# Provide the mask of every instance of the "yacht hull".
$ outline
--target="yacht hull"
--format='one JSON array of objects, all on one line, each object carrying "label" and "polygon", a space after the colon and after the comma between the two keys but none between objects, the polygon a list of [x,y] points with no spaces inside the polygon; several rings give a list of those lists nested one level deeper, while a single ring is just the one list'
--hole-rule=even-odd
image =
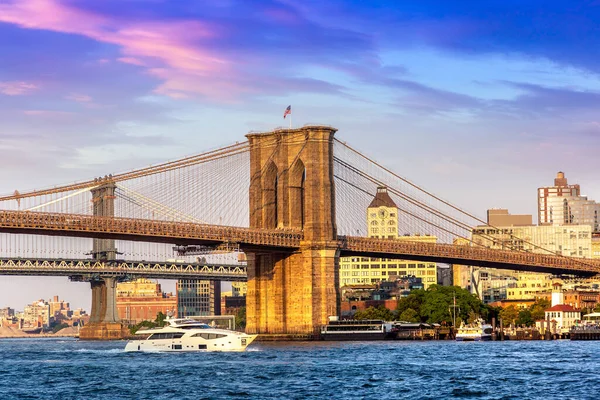
[{"label": "yacht hull", "polygon": [[232,337],[227,337],[222,339],[204,340],[191,340],[197,338],[190,338],[190,340],[176,340],[169,341],[161,340],[132,340],[127,343],[124,352],[208,352],[212,351],[223,352],[243,352],[255,339],[257,335],[232,335]]}]

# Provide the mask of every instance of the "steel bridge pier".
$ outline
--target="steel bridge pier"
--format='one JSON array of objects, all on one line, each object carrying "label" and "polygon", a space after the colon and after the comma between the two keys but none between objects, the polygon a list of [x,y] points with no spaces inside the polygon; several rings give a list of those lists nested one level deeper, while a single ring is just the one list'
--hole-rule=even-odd
[{"label": "steel bridge pier", "polygon": [[80,339],[85,340],[106,340],[121,339],[127,336],[128,332],[126,327],[119,320],[116,303],[116,286],[119,280],[114,277],[105,277],[99,280],[91,280],[92,296],[92,304],[89,324],[83,327],[80,331]]},{"label": "steel bridge pier", "polygon": [[[102,340],[121,339],[127,336],[128,332],[119,319],[116,302],[116,287],[118,279],[112,276],[102,276],[90,280],[92,292],[92,303],[89,324],[80,329],[80,339],[87,340]],[[116,185],[111,177],[99,178],[99,186],[92,188],[93,216],[114,217],[114,207]],[[93,258],[99,260],[115,260],[116,256],[115,239],[93,239]]]}]

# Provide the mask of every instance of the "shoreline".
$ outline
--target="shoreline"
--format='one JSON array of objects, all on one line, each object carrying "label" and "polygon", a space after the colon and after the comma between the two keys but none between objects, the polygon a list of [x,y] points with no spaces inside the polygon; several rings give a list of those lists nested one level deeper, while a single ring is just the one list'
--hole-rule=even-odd
[{"label": "shoreline", "polygon": [[24,334],[4,335],[0,335],[0,340],[4,339],[21,338],[77,338],[80,336],[77,334],[32,334],[22,333]]}]

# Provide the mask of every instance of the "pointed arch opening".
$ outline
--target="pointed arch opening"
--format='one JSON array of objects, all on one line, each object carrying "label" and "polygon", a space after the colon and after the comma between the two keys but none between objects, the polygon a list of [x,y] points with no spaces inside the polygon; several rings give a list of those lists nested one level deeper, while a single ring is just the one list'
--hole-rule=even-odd
[{"label": "pointed arch opening", "polygon": [[306,196],[305,191],[306,173],[306,169],[304,164],[301,160],[297,160],[290,170],[289,188],[290,208],[290,221],[291,227],[303,229],[306,221],[306,204],[305,200]]},{"label": "pointed arch opening", "polygon": [[263,203],[264,207],[263,212],[263,226],[268,229],[275,229],[278,225],[278,170],[274,162],[272,160],[266,168],[265,172],[263,175]]}]

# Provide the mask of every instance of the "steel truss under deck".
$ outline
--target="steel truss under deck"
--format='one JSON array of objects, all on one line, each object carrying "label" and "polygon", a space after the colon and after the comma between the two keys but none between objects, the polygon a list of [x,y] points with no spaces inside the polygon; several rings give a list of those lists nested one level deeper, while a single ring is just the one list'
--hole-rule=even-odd
[{"label": "steel truss under deck", "polygon": [[40,259],[18,258],[0,258],[0,275],[72,276],[76,280],[88,280],[94,277],[106,277],[111,276],[118,277],[124,280],[142,277],[159,279],[187,279],[233,281],[247,281],[246,265],[240,264],[219,264],[211,265],[195,263],[168,262],[134,261],[117,260],[111,261],[100,261],[88,259]]}]

